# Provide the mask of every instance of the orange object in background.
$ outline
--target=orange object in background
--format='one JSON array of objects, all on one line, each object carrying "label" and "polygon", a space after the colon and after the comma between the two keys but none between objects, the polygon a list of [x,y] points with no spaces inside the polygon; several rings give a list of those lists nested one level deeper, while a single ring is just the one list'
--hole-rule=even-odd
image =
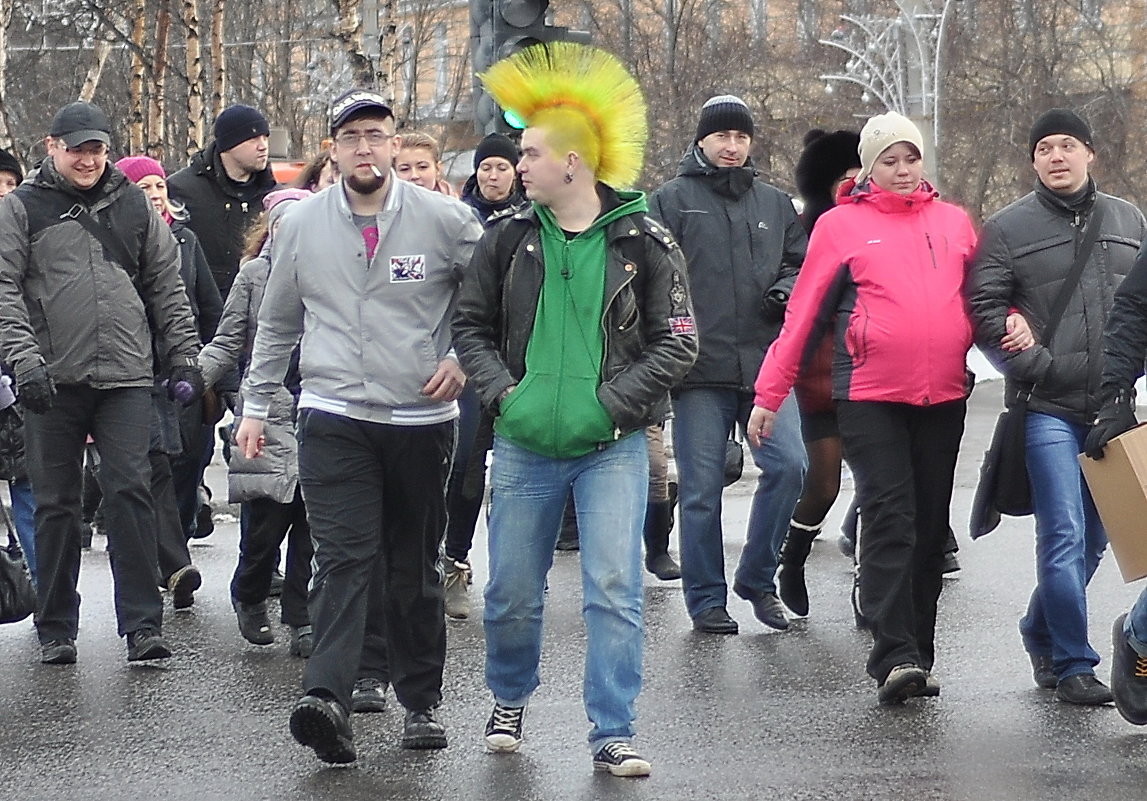
[{"label": "orange object in background", "polygon": [[272,170],[276,180],[281,184],[291,184],[294,180],[302,171],[306,165],[306,162],[300,161],[273,161],[271,163]]}]

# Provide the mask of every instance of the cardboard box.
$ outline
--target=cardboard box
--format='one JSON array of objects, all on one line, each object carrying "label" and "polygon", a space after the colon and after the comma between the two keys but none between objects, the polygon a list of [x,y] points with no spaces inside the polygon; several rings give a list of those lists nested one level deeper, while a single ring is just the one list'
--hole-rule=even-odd
[{"label": "cardboard box", "polygon": [[1147,576],[1147,424],[1137,427],[1111,440],[1106,447],[1103,460],[1092,460],[1084,454],[1079,454],[1079,462],[1107,533],[1115,557],[1125,582],[1130,582]]}]

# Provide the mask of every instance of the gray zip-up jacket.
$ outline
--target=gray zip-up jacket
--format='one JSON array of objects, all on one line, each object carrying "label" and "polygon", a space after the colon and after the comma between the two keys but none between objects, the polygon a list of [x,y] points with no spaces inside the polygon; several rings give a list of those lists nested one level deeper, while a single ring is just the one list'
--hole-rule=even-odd
[{"label": "gray zip-up jacket", "polygon": [[385,207],[376,217],[379,244],[369,263],[363,236],[352,215],[342,182],[297,203],[283,215],[274,239],[271,270],[259,316],[251,363],[243,385],[244,413],[250,418],[265,419],[270,401],[286,376],[292,350],[300,338],[301,409],[311,408],[359,420],[405,425],[430,425],[457,417],[457,403],[432,401],[420,391],[451,351],[450,323],[458,285],[482,229],[470,208],[458,201],[398,179],[392,172]]},{"label": "gray zip-up jacket", "polygon": [[[55,171],[51,157],[44,160],[38,171],[0,203],[0,350],[18,375],[44,363],[57,385],[87,385],[97,389],[154,386],[152,334],[162,367],[179,358],[194,358],[199,350],[199,337],[180,275],[176,239],[141,190],[112,165],[94,200],[79,193]],[[74,218],[80,207],[119,238],[129,253],[138,254],[138,265],[125,265]]]}]

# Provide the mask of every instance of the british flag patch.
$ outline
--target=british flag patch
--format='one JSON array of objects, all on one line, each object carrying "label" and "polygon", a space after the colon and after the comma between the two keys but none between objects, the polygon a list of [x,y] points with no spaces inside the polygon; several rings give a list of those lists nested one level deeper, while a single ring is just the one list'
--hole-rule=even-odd
[{"label": "british flag patch", "polygon": [[677,336],[694,335],[696,332],[695,322],[692,316],[669,317],[670,330],[672,334]]}]

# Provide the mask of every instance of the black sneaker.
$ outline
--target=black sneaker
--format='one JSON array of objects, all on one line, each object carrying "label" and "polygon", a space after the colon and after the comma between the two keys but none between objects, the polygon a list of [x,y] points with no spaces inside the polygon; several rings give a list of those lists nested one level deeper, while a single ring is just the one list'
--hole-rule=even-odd
[{"label": "black sneaker", "polygon": [[1077,705],[1088,706],[1098,706],[1112,703],[1113,697],[1110,689],[1096,678],[1094,674],[1076,674],[1060,680],[1056,688],[1056,698],[1061,701]]},{"label": "black sneaker", "polygon": [[244,639],[253,644],[260,645],[268,645],[274,643],[274,634],[268,617],[266,602],[252,603],[244,603],[233,599],[233,604],[237,617],[238,627]]},{"label": "black sneaker", "polygon": [[296,703],[290,717],[290,728],[292,735],[300,744],[313,749],[320,760],[333,764],[343,764],[354,762],[357,757],[353,741],[353,732],[347,714],[340,704],[318,696],[307,694]]},{"label": "black sneaker", "polygon": [[307,660],[313,653],[313,631],[310,625],[304,626],[290,626],[290,633],[289,653],[293,656],[297,656]]},{"label": "black sneaker", "polygon": [[892,705],[901,703],[910,697],[921,695],[927,684],[927,673],[915,664],[902,664],[893,668],[878,689],[878,702],[883,705]]},{"label": "black sneaker", "polygon": [[46,664],[75,664],[77,657],[77,650],[73,639],[62,639],[49,641],[42,644],[41,663]]},{"label": "black sneaker", "polygon": [[1051,656],[1039,655],[1030,652],[1028,655],[1032,666],[1033,678],[1037,686],[1043,689],[1055,689],[1058,683],[1058,679],[1053,668],[1053,660]]},{"label": "black sneaker", "polygon": [[168,588],[172,594],[173,609],[180,610],[190,608],[194,603],[194,592],[202,586],[202,577],[195,565],[186,565],[172,574],[168,581]]},{"label": "black sneaker", "polygon": [[150,628],[144,628],[127,634],[128,652],[128,662],[164,659],[171,657],[172,652],[158,631]]},{"label": "black sneaker", "polygon": [[496,702],[485,729],[485,742],[488,750],[495,753],[512,753],[518,750],[523,740],[523,724],[525,707],[511,707]]},{"label": "black sneaker", "polygon": [[1112,632],[1114,649],[1111,672],[1111,689],[1116,707],[1124,719],[1135,725],[1147,725],[1147,657],[1141,656],[1130,644],[1123,628],[1127,614],[1122,614],[1115,620]]},{"label": "black sneaker", "polygon": [[358,679],[355,683],[351,699],[352,713],[379,713],[385,711],[386,705],[386,691],[389,683],[376,678],[367,677]]},{"label": "black sneaker", "polygon": [[445,727],[435,719],[433,709],[410,710],[406,713],[401,741],[401,746],[405,749],[439,749],[447,747],[447,739]]},{"label": "black sneaker", "polygon": [[594,754],[593,761],[594,770],[606,770],[614,776],[629,777],[645,777],[651,774],[651,764],[637,753],[628,742],[616,741],[605,745]]}]

